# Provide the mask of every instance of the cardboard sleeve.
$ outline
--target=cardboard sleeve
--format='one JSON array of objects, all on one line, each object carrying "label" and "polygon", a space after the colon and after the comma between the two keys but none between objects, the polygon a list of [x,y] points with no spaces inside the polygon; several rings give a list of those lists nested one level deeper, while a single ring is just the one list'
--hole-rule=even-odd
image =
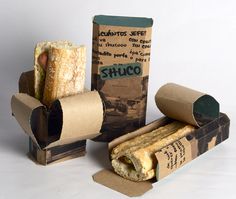
[{"label": "cardboard sleeve", "polygon": [[74,142],[82,139],[90,139],[95,137],[99,135],[103,120],[103,104],[100,96],[97,91],[91,91],[60,99],[55,101],[52,105],[51,110],[49,116],[49,135],[56,135],[60,134],[59,140],[51,144],[47,147],[52,147],[56,145],[62,145]]},{"label": "cardboard sleeve", "polygon": [[[44,137],[43,134],[47,134],[47,129],[46,108],[36,99],[26,94],[22,93],[19,93],[12,96],[11,103],[12,112],[18,122],[23,129],[32,139],[36,144],[39,148],[40,137]],[[38,137],[34,135],[39,135]]]},{"label": "cardboard sleeve", "polygon": [[19,93],[12,96],[11,103],[12,112],[18,122],[23,129],[32,139],[35,144],[41,149],[45,149],[61,145],[69,144],[81,140],[93,138],[99,135],[103,120],[103,104],[99,94],[97,91],[91,91],[60,99],[55,101],[49,110],[38,100],[24,93]]},{"label": "cardboard sleeve", "polygon": [[155,98],[156,104],[160,111],[165,115],[171,118],[191,124],[199,127],[204,125],[218,117],[219,117],[219,103],[211,96],[201,92],[197,91],[172,83],[168,83],[161,87],[156,94]]}]

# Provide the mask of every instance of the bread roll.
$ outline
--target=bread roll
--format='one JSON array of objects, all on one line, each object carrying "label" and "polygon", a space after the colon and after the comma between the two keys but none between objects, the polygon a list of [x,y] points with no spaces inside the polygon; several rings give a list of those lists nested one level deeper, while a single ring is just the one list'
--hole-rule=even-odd
[{"label": "bread roll", "polygon": [[35,73],[35,97],[40,100],[49,107],[52,102],[56,99],[67,96],[83,92],[84,88],[85,78],[85,70],[86,50],[84,46],[77,46],[67,41],[56,41],[54,42],[42,42],[38,44],[35,49],[35,67],[34,65]]},{"label": "bread roll", "polygon": [[127,179],[135,181],[144,181],[155,177],[155,170],[157,163],[155,157],[155,153],[162,148],[175,141],[183,137],[191,132],[195,129],[194,127],[177,121],[171,123],[145,134],[136,137],[118,145],[112,149],[111,153],[112,165],[116,173]]},{"label": "bread roll", "polygon": [[48,59],[49,54],[48,53],[50,48],[52,44],[57,45],[73,45],[73,44],[67,41],[57,41],[51,42],[45,41],[37,44],[34,51],[34,76],[35,80],[34,85],[35,94],[35,98],[42,100],[43,96],[45,80],[46,76],[46,72]]}]

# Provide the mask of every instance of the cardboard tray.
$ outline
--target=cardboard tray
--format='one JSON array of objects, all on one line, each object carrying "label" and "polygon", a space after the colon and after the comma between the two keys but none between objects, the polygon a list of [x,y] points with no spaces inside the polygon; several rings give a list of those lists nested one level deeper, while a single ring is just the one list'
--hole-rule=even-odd
[{"label": "cardboard tray", "polygon": [[[156,180],[154,181],[134,182],[123,178],[113,172],[113,171],[105,169],[93,175],[93,180],[98,183],[131,197],[138,196],[142,195],[149,190],[152,189],[152,183],[156,182],[175,171],[194,159],[211,149],[225,140],[229,137],[229,131],[230,121],[227,115],[223,113],[220,113],[219,117],[199,128],[190,134],[168,145],[160,150],[155,154],[158,163],[156,169]],[[109,150],[121,143],[139,135],[149,132],[159,127],[167,124],[172,121],[170,118],[164,117],[149,124],[133,132],[127,134],[116,139],[109,143]],[[171,154],[173,154],[170,158],[166,157]]]}]

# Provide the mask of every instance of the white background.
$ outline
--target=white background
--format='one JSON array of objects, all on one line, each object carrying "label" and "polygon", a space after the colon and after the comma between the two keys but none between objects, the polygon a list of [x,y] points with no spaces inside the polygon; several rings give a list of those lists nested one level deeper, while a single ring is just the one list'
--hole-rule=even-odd
[{"label": "white background", "polygon": [[140,198],[192,198],[236,198],[235,188],[236,184],[236,138],[235,133],[236,105],[235,101],[236,65],[236,0],[230,0],[142,0],[121,0],[117,1],[105,0],[94,1],[90,0],[83,1],[75,0],[44,0],[36,1],[30,0],[26,1],[0,0],[0,151],[0,199],[21,198],[27,199],[58,198],[126,198],[126,196],[95,183],[92,179],[92,175],[109,164],[107,157],[106,149],[104,144],[89,141],[87,149],[87,156],[46,167],[37,165],[27,158],[26,154],[28,150],[28,138],[11,115],[10,104],[11,95],[17,92],[17,83],[21,72],[33,69],[33,50],[36,43],[43,40],[50,40],[67,39],[79,44],[85,44],[87,48],[87,74],[86,85],[90,86],[92,24],[92,17],[97,14],[103,14],[152,17],[154,21],[148,103],[148,111],[147,118],[149,122],[161,116],[154,103],[154,95],[158,88],[165,83],[170,82],[178,83],[213,95],[221,103],[221,111],[227,113],[231,120],[230,139],[173,174],[154,185],[154,188]]}]

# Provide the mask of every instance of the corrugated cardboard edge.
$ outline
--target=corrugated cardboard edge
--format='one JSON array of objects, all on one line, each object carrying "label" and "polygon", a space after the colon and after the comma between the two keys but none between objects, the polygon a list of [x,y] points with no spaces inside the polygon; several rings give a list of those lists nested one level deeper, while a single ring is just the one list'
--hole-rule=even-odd
[{"label": "corrugated cardboard edge", "polygon": [[124,194],[130,197],[135,197],[143,195],[146,192],[151,189],[152,189],[152,184],[150,181],[140,182],[136,182],[125,179],[119,176],[112,171],[107,169],[103,169],[105,170],[102,170],[93,175],[93,180],[98,183],[103,185],[114,190]]}]

